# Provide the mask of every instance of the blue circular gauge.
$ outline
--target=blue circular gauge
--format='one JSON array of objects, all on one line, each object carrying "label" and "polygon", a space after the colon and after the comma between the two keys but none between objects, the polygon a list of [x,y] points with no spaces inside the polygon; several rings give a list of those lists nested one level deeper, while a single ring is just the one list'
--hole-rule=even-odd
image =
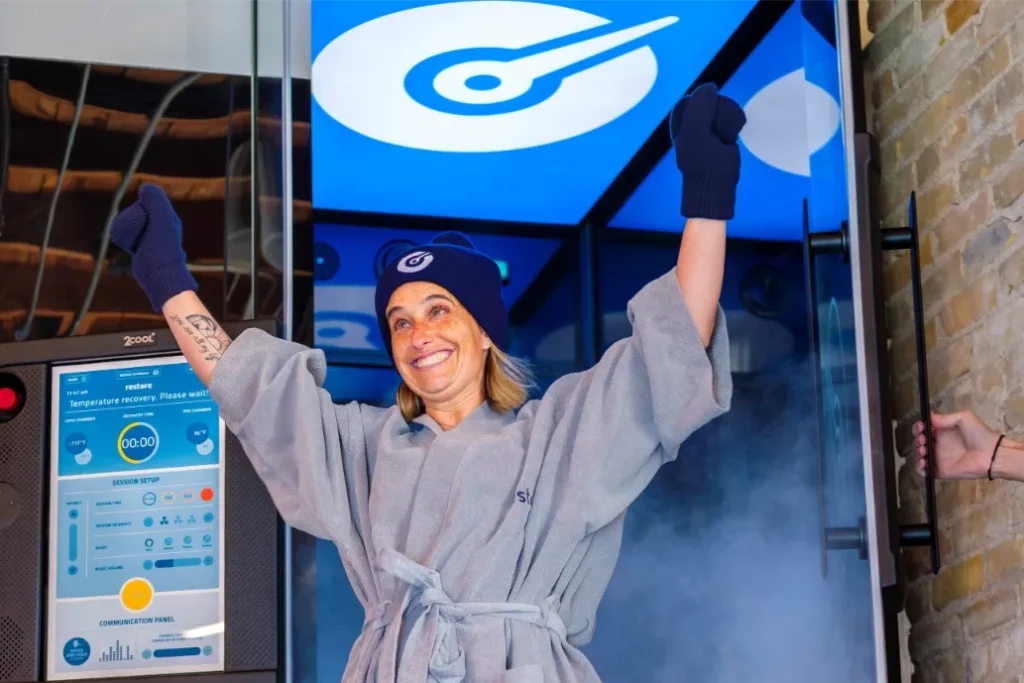
[{"label": "blue circular gauge", "polygon": [[85,434],[79,432],[75,432],[67,436],[65,440],[65,448],[73,455],[78,455],[86,449],[87,445],[87,438]]},{"label": "blue circular gauge", "polygon": [[187,429],[186,436],[189,441],[196,445],[202,444],[209,439],[209,428],[207,424],[200,422],[193,422]]},{"label": "blue circular gauge", "polygon": [[159,446],[159,436],[154,426],[141,422],[133,422],[124,428],[118,437],[117,449],[120,455],[124,460],[134,465],[145,463],[155,455]]},{"label": "blue circular gauge", "polygon": [[66,643],[63,649],[63,655],[66,662],[70,665],[75,666],[79,666],[83,664],[89,659],[91,651],[89,643],[84,638],[73,638]]}]

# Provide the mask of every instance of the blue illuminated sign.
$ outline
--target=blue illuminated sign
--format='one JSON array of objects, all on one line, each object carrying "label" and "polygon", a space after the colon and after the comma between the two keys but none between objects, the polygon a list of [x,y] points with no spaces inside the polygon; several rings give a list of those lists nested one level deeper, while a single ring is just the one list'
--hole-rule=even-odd
[{"label": "blue illuminated sign", "polygon": [[[729,234],[734,237],[774,240],[802,240],[802,201],[811,194],[810,170],[814,167],[816,185],[822,173],[835,165],[823,166],[814,162],[843,153],[842,136],[838,134],[840,118],[837,68],[834,48],[829,56],[823,52],[824,40],[801,16],[799,2],[792,6],[723,88],[722,92],[742,104],[749,120],[741,135],[741,172],[735,217],[729,224]],[[673,152],[669,152],[610,222],[610,227],[679,232],[684,222],[679,213],[681,194],[681,176],[675,165]],[[844,212],[843,195],[831,192],[818,198],[819,210],[828,216]],[[837,221],[830,229],[838,229]]]},{"label": "blue illuminated sign", "polygon": [[322,209],[562,224],[577,224],[757,3],[753,0],[709,1],[621,0],[546,3],[501,1],[421,2],[314,0],[312,8],[312,54],[313,204]]}]

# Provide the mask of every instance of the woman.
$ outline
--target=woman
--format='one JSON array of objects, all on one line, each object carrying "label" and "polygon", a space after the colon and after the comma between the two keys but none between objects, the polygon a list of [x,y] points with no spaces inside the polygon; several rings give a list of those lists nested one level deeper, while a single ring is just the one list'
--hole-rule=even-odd
[{"label": "woman", "polygon": [[706,85],[675,107],[671,129],[684,184],[682,213],[688,217],[676,268],[647,285],[628,305],[634,335],[613,345],[592,370],[559,378],[542,397],[520,407],[527,393],[520,367],[504,353],[506,322],[497,267],[460,235],[448,233],[392,262],[378,282],[376,304],[382,333],[403,382],[396,406],[334,405],[322,386],[326,369],[324,354],[250,329],[231,342],[195,295],[195,284],[185,271],[178,219],[158,188],[142,188],[140,201],[121,214],[113,231],[117,243],[134,255],[133,271],[156,309],[164,312],[185,356],[218,403],[223,419],[242,444],[287,523],[335,543],[367,617],[344,674],[345,682],[529,683],[600,680],[578,648],[593,637],[597,607],[610,579],[618,553],[626,509],[692,432],[728,409],[731,399],[728,340],[719,300],[724,264],[725,220],[732,217],[739,174],[738,134],[745,122],[741,108]]}]

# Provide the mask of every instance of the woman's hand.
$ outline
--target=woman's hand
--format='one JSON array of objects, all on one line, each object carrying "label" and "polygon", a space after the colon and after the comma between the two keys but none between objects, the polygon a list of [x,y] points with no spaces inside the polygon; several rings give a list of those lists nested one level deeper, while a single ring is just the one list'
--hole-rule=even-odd
[{"label": "woman's hand", "polygon": [[169,298],[186,291],[197,291],[198,285],[186,266],[185,255],[182,249],[182,225],[164,191],[158,185],[144,184],[140,188],[138,201],[118,214],[111,227],[111,238],[113,242],[132,255],[134,276],[149,298],[154,310],[160,312]]},{"label": "woman's hand", "polygon": [[[999,435],[990,429],[969,410],[945,415],[932,413],[933,452],[935,460],[935,477],[942,479],[977,479],[986,477]],[[927,463],[926,440],[923,422],[918,422],[912,427],[918,456],[917,471],[923,475]]]},{"label": "woman's hand", "polygon": [[740,156],[738,137],[746,122],[746,117],[741,107],[733,99],[720,95],[714,84],[708,83],[698,87],[692,95],[682,98],[671,111],[669,123],[677,165],[683,177],[683,184],[681,212],[684,217],[718,220],[732,220],[735,211],[736,191],[740,176]]}]

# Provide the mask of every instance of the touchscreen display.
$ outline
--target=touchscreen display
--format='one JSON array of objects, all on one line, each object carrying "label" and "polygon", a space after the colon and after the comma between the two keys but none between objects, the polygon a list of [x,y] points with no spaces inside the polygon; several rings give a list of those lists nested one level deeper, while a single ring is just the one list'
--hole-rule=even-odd
[{"label": "touchscreen display", "polygon": [[224,425],[208,392],[181,356],[167,358],[104,362],[53,368],[50,435],[50,495],[47,678],[54,680],[223,670],[224,582]]}]

